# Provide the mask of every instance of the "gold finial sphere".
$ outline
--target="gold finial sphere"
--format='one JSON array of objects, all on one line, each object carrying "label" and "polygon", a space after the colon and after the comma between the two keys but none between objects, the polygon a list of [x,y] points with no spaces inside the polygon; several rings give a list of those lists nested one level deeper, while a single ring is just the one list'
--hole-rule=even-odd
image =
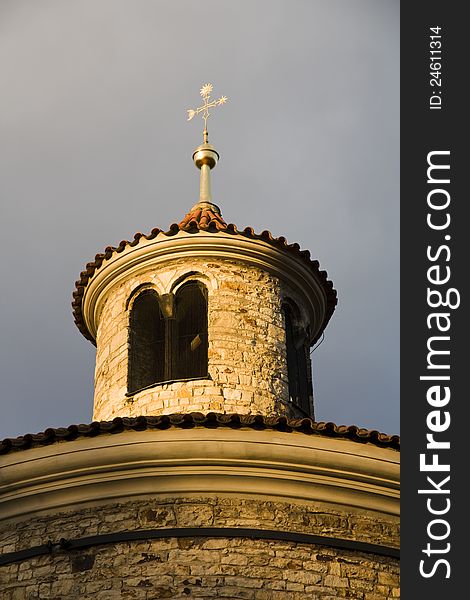
[{"label": "gold finial sphere", "polygon": [[218,153],[213,146],[206,142],[197,147],[193,154],[193,160],[197,168],[201,169],[203,165],[208,165],[210,169],[214,168],[220,158]]}]

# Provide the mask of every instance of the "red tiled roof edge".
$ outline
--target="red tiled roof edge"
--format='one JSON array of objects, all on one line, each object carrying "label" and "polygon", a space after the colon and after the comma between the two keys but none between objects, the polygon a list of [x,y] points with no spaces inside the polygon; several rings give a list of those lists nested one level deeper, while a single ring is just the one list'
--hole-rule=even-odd
[{"label": "red tiled roof edge", "polygon": [[258,239],[269,243],[298,257],[311,268],[320,281],[327,296],[327,307],[325,317],[321,328],[316,338],[311,343],[315,343],[328,323],[337,305],[337,293],[328,277],[327,272],[319,269],[319,261],[310,259],[310,251],[301,249],[298,243],[288,244],[286,238],[282,236],[275,238],[267,229],[258,234],[250,226],[240,231],[234,224],[226,224],[222,221],[213,219],[206,226],[194,219],[186,219],[192,213],[188,213],[184,220],[179,223],[173,223],[166,232],[156,227],[148,234],[136,233],[132,241],[123,240],[117,247],[110,246],[106,247],[105,251],[96,255],[94,261],[87,263],[85,270],[80,273],[80,278],[76,281],[73,296],[72,306],[75,323],[82,334],[95,345],[95,341],[87,329],[83,319],[82,308],[82,300],[86,286],[95,273],[101,266],[104,260],[108,259],[116,253],[120,253],[127,247],[137,246],[141,239],[152,240],[160,233],[170,237],[182,231],[193,233],[203,231],[214,233],[223,232],[247,237],[251,239]]},{"label": "red tiled roof edge", "polygon": [[243,427],[258,430],[272,430],[286,432],[297,432],[309,435],[318,435],[337,438],[343,438],[360,443],[370,443],[379,447],[400,450],[400,437],[396,435],[388,435],[375,430],[370,430],[353,426],[339,426],[331,422],[315,422],[308,418],[291,420],[284,416],[272,417],[260,415],[249,415],[210,413],[206,415],[197,413],[175,414],[156,416],[143,416],[128,418],[117,417],[111,421],[93,422],[89,424],[72,425],[66,428],[49,428],[39,434],[28,434],[14,438],[7,438],[0,442],[0,454],[6,454],[12,451],[23,450],[46,445],[61,441],[72,441],[80,437],[93,437],[98,435],[119,433],[130,430],[141,431],[149,429],[188,428],[200,427],[211,428],[225,427],[238,429]]}]

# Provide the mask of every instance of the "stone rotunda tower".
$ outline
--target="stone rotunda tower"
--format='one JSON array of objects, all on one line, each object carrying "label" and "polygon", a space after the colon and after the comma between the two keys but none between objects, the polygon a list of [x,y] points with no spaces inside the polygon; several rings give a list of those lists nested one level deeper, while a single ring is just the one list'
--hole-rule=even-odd
[{"label": "stone rotunda tower", "polygon": [[226,97],[210,102],[211,84],[200,90],[205,104],[188,115],[203,114],[205,122],[203,142],[192,155],[200,174],[200,199],[180,222],[108,248],[87,265],[76,285],[73,306],[77,328],[97,347],[93,423],[7,439],[0,444],[0,589],[5,600],[77,598],[83,599],[242,598],[265,600],[356,598],[370,600],[398,598],[399,438],[374,431],[315,422],[309,349],[320,337],[336,306],[336,291],[309,253],[279,237],[226,223],[211,197],[210,174],[220,156],[207,139],[208,108],[225,103]]}]

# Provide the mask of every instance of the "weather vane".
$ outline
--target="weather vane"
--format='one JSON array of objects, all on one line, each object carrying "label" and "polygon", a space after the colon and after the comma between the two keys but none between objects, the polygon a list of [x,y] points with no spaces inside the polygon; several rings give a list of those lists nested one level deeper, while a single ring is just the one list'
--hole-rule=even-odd
[{"label": "weather vane", "polygon": [[188,117],[188,121],[192,120],[194,116],[196,116],[202,113],[202,117],[204,120],[204,126],[203,139],[206,144],[208,141],[207,120],[210,115],[209,109],[213,107],[222,105],[227,102],[227,96],[222,96],[216,100],[209,101],[213,86],[210,82],[202,86],[200,93],[204,101],[203,105],[195,109],[187,109]]}]

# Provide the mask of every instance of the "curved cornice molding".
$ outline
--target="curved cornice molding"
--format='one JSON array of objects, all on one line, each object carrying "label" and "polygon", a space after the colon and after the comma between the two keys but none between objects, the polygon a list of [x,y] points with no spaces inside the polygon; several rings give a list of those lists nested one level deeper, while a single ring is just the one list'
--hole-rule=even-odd
[{"label": "curved cornice molding", "polygon": [[257,236],[249,227],[243,232],[231,231],[228,226],[226,231],[203,229],[192,231],[179,230],[166,232],[156,230],[154,235],[144,236],[140,235],[132,242],[122,242],[118,248],[108,248],[105,254],[96,256],[94,263],[89,263],[76,284],[73,305],[76,324],[84,335],[94,343],[101,304],[111,286],[132,275],[137,275],[149,268],[177,258],[215,258],[236,260],[268,271],[287,282],[303,295],[309,308],[311,323],[317,325],[312,337],[312,343],[318,339],[332,314],[336,304],[336,293],[325,272],[319,270],[317,261],[311,261],[308,251],[300,251],[298,244],[287,245],[284,238],[274,238],[267,231]]},{"label": "curved cornice molding", "polygon": [[33,448],[25,452],[10,453],[1,458],[0,491],[0,514],[2,519],[23,517],[41,511],[60,510],[88,502],[105,503],[118,500],[123,501],[132,497],[158,494],[187,496],[245,494],[294,501],[313,501],[343,506],[347,512],[352,507],[397,516],[399,512],[399,453],[389,448],[380,448],[371,444],[359,444],[346,439],[312,436],[291,432],[196,428],[189,429],[171,429],[164,430],[124,431],[117,434],[78,439],[68,442]]}]

